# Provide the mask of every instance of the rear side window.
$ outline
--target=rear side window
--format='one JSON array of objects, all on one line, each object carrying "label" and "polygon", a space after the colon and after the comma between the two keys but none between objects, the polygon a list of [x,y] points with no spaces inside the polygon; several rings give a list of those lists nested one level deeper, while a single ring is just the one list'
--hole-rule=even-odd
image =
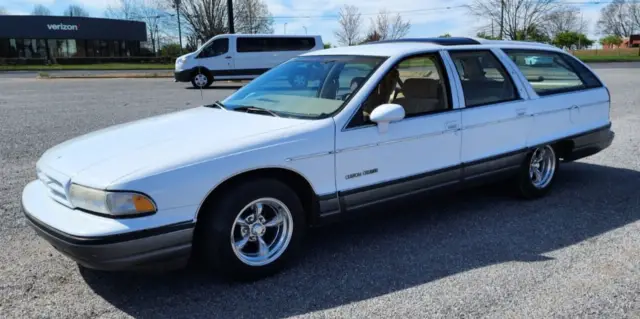
[{"label": "rear side window", "polygon": [[260,52],[283,51],[304,51],[312,49],[315,45],[315,38],[311,37],[307,38],[273,37],[239,37],[237,40],[237,52]]},{"label": "rear side window", "polygon": [[502,65],[493,54],[489,50],[471,51],[450,51],[449,53],[455,65],[460,78],[465,99],[465,107],[471,107],[511,101],[515,100],[519,98],[514,84]]},{"label": "rear side window", "polygon": [[580,63],[573,58],[563,53],[537,50],[529,50],[505,49],[504,51],[517,66],[538,95],[542,96],[573,91],[599,87],[603,86],[596,76]]}]

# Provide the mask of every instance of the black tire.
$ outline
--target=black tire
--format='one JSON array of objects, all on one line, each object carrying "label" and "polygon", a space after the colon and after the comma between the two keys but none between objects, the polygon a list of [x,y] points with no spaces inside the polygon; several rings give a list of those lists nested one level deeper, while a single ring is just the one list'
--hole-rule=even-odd
[{"label": "black tire", "polygon": [[[516,189],[519,196],[526,199],[536,199],[545,196],[551,189],[554,183],[559,167],[560,162],[556,151],[551,145],[545,145],[537,148],[527,154],[516,177]],[[534,155],[539,149],[543,149],[547,152],[551,152],[551,158],[549,158],[548,164],[553,165],[553,169],[545,183],[541,183],[536,186],[535,179],[531,177],[530,168],[532,164],[532,159]]]},{"label": "black tire", "polygon": [[[237,185],[226,191],[209,204],[208,202],[200,213],[194,240],[194,249],[197,255],[197,259],[207,271],[222,275],[227,278],[240,281],[248,281],[255,280],[270,276],[283,270],[298,253],[301,247],[306,230],[306,221],[304,209],[296,193],[289,187],[280,181],[272,179],[260,179],[246,182]],[[237,216],[247,204],[261,198],[274,198],[285,204],[290,211],[293,222],[291,238],[283,253],[269,264],[258,266],[251,266],[242,261],[234,252],[231,239],[232,229]]]},{"label": "black tire", "polygon": [[[193,72],[191,80],[193,87],[198,89],[210,87],[213,82],[213,76],[208,70],[204,69],[200,69]],[[203,81],[204,85],[198,85],[197,82],[199,82],[198,77],[202,78],[202,77],[206,78],[206,82]]]}]

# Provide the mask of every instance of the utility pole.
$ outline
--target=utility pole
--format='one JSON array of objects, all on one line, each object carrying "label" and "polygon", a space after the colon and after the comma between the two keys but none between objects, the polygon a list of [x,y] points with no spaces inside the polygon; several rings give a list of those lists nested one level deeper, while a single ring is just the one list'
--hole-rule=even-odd
[{"label": "utility pole", "polygon": [[235,32],[234,26],[233,9],[233,5],[232,0],[227,0],[228,18],[228,22],[229,32],[230,34],[234,34]]},{"label": "utility pole", "polygon": [[179,39],[180,51],[180,55],[182,52],[183,45],[182,42],[181,29],[180,14],[180,10],[181,0],[174,0],[174,5],[176,9],[177,20],[178,24]]},{"label": "utility pole", "polygon": [[504,30],[504,0],[501,0],[501,12],[500,29],[500,40],[503,40]]}]

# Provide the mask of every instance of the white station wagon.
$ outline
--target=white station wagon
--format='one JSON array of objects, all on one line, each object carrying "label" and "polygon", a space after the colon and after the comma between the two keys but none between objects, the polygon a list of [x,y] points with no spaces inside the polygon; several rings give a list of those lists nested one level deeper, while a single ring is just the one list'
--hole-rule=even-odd
[{"label": "white station wagon", "polygon": [[[37,179],[26,186],[21,197],[25,216],[35,230],[61,252],[85,267],[107,270],[138,269],[161,264],[183,265],[193,257],[207,269],[237,279],[256,279],[278,272],[299,252],[306,229],[352,213],[358,209],[411,195],[422,197],[435,191],[498,180],[510,181],[524,198],[539,198],[551,189],[561,161],[567,162],[593,155],[608,147],[614,138],[610,120],[610,97],[608,89],[590,68],[562,50],[543,44],[459,38],[440,39],[407,39],[316,51],[292,59],[263,74],[227,98],[204,106],[112,127],[67,141],[46,151],[37,164]],[[320,74],[305,87],[293,86],[287,80],[290,73],[303,69]],[[553,61],[547,66],[532,67],[525,62],[532,56]]]}]

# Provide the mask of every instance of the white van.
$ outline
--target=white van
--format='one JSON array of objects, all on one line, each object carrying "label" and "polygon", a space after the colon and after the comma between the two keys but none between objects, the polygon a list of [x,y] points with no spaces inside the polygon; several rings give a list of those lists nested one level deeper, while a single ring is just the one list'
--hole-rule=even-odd
[{"label": "white van", "polygon": [[[323,49],[324,45],[320,36],[277,35],[241,34],[223,34],[212,38],[194,52],[181,56],[176,60],[174,77],[177,82],[191,82],[195,88],[209,87],[214,80],[247,80],[252,79],[285,61],[304,53]],[[300,75],[290,77],[289,81],[293,86],[304,87],[308,80],[301,71]]]}]

